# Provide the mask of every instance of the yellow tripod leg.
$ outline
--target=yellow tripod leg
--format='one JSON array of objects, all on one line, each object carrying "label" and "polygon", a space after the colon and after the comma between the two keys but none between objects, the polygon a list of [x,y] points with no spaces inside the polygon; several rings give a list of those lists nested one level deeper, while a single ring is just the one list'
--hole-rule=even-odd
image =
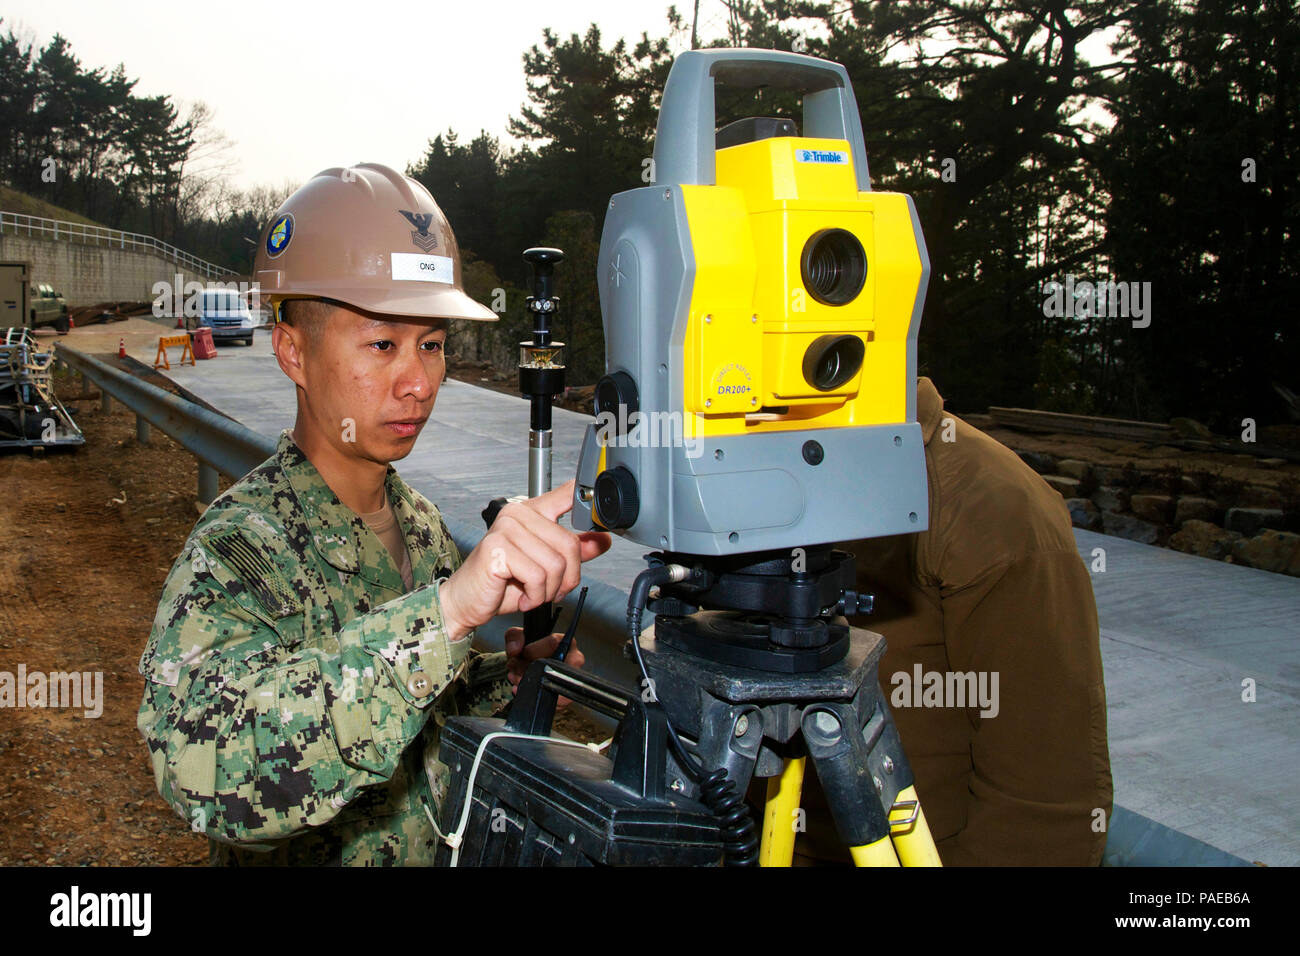
[{"label": "yellow tripod leg", "polygon": [[908,830],[894,833],[892,839],[902,865],[912,867],[938,867],[942,865],[914,786],[910,786],[899,792],[897,803],[904,803],[910,806],[897,807],[890,813],[891,823],[905,821],[914,811],[915,819]]},{"label": "yellow tripod leg", "polygon": [[849,848],[855,867],[898,867],[900,863],[890,838],[886,836],[870,844]]},{"label": "yellow tripod leg", "polygon": [[795,824],[801,798],[806,758],[787,759],[781,774],[768,780],[764,814],[762,841],[760,846],[759,865],[763,867],[788,867],[792,864],[796,829]]}]

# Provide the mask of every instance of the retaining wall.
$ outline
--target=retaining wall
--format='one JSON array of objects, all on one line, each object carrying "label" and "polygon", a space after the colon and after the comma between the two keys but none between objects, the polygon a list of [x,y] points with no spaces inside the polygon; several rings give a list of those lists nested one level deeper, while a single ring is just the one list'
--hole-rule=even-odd
[{"label": "retaining wall", "polygon": [[204,275],[187,270],[160,256],[136,250],[114,248],[107,246],[0,233],[0,261],[26,261],[30,267],[30,282],[48,283],[64,296],[70,308],[108,301],[152,301],[155,297],[151,287],[158,281],[174,282],[178,273],[184,276],[184,281],[206,281]]}]

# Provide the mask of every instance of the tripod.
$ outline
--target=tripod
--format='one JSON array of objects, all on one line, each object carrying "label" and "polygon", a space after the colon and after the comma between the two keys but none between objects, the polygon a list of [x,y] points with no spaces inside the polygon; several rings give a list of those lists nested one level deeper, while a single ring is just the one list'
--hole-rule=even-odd
[{"label": "tripod", "polygon": [[[717,558],[656,553],[631,588],[628,617],[629,648],[644,676],[640,690],[624,688],[553,661],[535,661],[522,681],[508,721],[457,717],[444,730],[442,758],[467,785],[453,785],[442,826],[467,820],[459,858],[474,863],[688,865],[722,861],[732,864],[778,866],[792,863],[804,771],[810,758],[824,789],[836,829],[858,866],[938,865],[939,861],[890,711],[875,678],[885,641],[880,635],[848,626],[842,615],[868,611],[872,599],[855,593],[852,556],[823,547],[802,549],[798,560],[782,552]],[[568,696],[618,720],[609,757],[546,740],[560,695]],[[761,839],[740,796],[755,775],[768,780]],[[640,633],[640,618],[647,603],[657,614],[653,632]]]},{"label": "tripod", "polygon": [[[685,579],[662,584],[650,607],[657,613],[653,635],[640,634],[635,653],[672,723],[695,740],[695,756],[703,767],[722,768],[741,793],[754,775],[769,779],[757,862],[766,866],[790,865],[801,818],[799,807],[806,763],[812,760],[837,830],[857,865],[938,865],[938,859],[894,722],[875,675],[886,644],[879,634],[848,626],[841,615],[870,611],[872,598],[855,593],[852,556],[821,546],[781,553],[692,559],[693,573]],[[652,567],[685,567],[685,556],[654,555]],[[744,863],[751,848],[731,841],[727,852]]]}]

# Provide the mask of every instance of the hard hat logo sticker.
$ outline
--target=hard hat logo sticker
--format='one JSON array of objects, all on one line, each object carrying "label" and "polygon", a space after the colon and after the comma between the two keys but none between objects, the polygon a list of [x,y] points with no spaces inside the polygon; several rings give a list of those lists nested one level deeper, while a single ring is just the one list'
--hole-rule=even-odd
[{"label": "hard hat logo sticker", "polygon": [[431,252],[438,244],[438,236],[429,234],[429,227],[433,220],[433,213],[415,213],[405,210],[397,210],[405,218],[416,228],[411,234],[412,243],[427,253]]},{"label": "hard hat logo sticker", "polygon": [[278,218],[268,234],[266,242],[266,250],[269,258],[275,258],[283,252],[291,240],[293,234],[294,222],[292,214],[286,213]]}]

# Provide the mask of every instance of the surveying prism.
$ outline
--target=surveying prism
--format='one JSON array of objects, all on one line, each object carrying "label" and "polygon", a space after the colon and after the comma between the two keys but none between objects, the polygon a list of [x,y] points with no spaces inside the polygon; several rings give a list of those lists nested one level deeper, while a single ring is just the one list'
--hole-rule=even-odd
[{"label": "surveying prism", "polygon": [[[872,190],[856,101],[846,70],[837,64],[798,54],[744,49],[685,52],[675,60],[664,91],[654,150],[654,185],[617,194],[609,202],[597,265],[607,358],[579,461],[572,520],[577,530],[606,529],[656,550],[631,587],[627,618],[628,651],[642,674],[642,687],[629,691],[549,660],[530,665],[507,722],[458,717],[443,732],[443,761],[470,770],[471,781],[453,786],[444,823],[459,822],[456,855],[465,863],[790,864],[805,768],[811,758],[837,829],[858,865],[938,865],[937,856],[877,673],[885,640],[845,619],[871,610],[872,596],[857,593],[853,556],[832,548],[835,541],[922,531],[929,520],[923,437],[916,421],[916,340],[930,266],[915,209],[906,195]],[[790,119],[752,118],[715,129],[715,86],[791,90],[802,95],[802,135]],[[607,756],[544,739],[560,694],[582,702],[618,721]],[[755,777],[768,780],[761,837],[742,797]],[[640,629],[646,608],[655,613],[653,629]]]}]

